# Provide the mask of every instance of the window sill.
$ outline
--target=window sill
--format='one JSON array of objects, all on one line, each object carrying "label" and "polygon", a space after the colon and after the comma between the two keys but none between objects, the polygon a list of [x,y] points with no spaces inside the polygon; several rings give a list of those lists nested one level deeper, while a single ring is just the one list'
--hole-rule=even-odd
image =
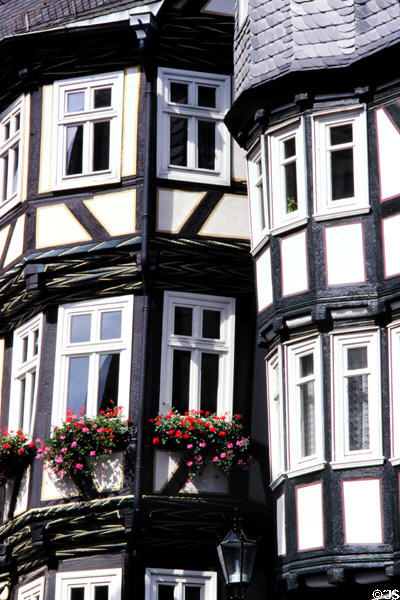
[{"label": "window sill", "polygon": [[[355,467],[371,466],[380,465],[384,463],[385,457],[372,458],[374,457],[359,457],[361,458],[350,459],[339,461],[331,462],[330,464],[332,469],[337,470],[335,469],[357,468]],[[399,463],[400,465],[400,458]]]},{"label": "window sill", "polygon": [[313,464],[299,468],[297,468],[289,472],[287,472],[287,477],[290,478],[298,477],[298,476],[309,473],[321,470],[327,465],[326,461],[321,462],[316,464]]},{"label": "window sill", "polygon": [[120,180],[120,174],[113,172],[99,175],[80,175],[76,177],[65,179],[55,182],[51,189],[56,190],[61,190],[74,189],[83,187],[87,187],[97,185],[103,185],[113,183],[118,183]]},{"label": "window sill", "polygon": [[307,223],[309,219],[308,217],[304,217],[294,221],[271,229],[271,235],[278,235],[295,229],[307,224]]},{"label": "window sill", "polygon": [[21,199],[19,195],[14,195],[2,202],[0,205],[0,217],[1,217],[10,211],[10,210],[21,202]]},{"label": "window sill", "polygon": [[286,477],[285,473],[282,473],[274,479],[270,484],[270,488],[271,490],[275,490],[286,478]]},{"label": "window sill", "polygon": [[389,459],[389,461],[390,462],[392,466],[399,466],[400,464],[400,458],[393,458]]},{"label": "window sill", "polygon": [[361,207],[362,206],[351,209],[342,208],[342,210],[336,209],[332,212],[326,211],[313,214],[315,221],[321,221],[340,218],[354,216],[358,215],[367,214],[371,212],[371,207],[367,206]]},{"label": "window sill", "polygon": [[157,172],[157,176],[159,179],[163,179],[181,181],[189,181],[195,183],[201,183],[230,186],[230,177],[218,172],[212,173],[206,173],[195,170],[188,169],[186,170],[178,170],[172,169]]},{"label": "window sill", "polygon": [[270,233],[271,232],[267,231],[261,236],[263,237],[258,238],[256,243],[252,246],[250,251],[252,256],[255,256],[264,246],[269,240],[270,238]]}]

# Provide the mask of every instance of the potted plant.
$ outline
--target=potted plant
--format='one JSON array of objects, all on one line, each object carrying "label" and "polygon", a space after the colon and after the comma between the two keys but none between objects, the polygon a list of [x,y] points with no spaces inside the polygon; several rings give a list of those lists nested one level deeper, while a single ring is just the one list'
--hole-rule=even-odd
[{"label": "potted plant", "polygon": [[32,460],[36,453],[35,443],[31,442],[28,437],[20,430],[10,432],[6,426],[0,436],[0,485],[4,485],[15,476],[22,474],[23,470]]},{"label": "potted plant", "polygon": [[84,414],[85,407],[81,407],[79,414],[75,414],[71,409],[67,411],[65,420],[60,427],[54,427],[52,434],[38,450],[37,456],[44,461],[45,468],[49,468],[57,478],[63,478],[69,476],[85,499],[97,496],[98,492],[92,477],[98,459],[106,457],[116,451],[125,448],[128,444],[133,432],[133,426],[129,419],[122,418],[122,407],[111,407],[94,417],[89,417]]},{"label": "potted plant", "polygon": [[155,419],[150,419],[154,426],[153,446],[158,447],[164,447],[171,450],[182,450],[186,467],[188,481],[200,475],[207,469],[209,464],[213,464],[226,474],[230,474],[234,468],[246,470],[251,460],[249,453],[249,437],[244,435],[241,421],[242,415],[238,414],[231,416],[227,413],[221,416],[200,410],[191,410],[181,414],[173,408],[167,415],[158,414]]}]

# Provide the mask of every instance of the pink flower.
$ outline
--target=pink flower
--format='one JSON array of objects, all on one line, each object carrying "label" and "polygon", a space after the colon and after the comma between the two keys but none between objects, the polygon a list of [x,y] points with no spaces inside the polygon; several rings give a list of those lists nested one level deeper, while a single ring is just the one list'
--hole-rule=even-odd
[{"label": "pink flower", "polygon": [[78,422],[79,424],[84,425],[85,423],[86,422],[82,419],[81,418]]},{"label": "pink flower", "polygon": [[90,452],[90,456],[95,456],[96,454],[97,453],[93,450],[91,451]]},{"label": "pink flower", "polygon": [[83,433],[88,433],[89,431],[90,430],[86,427],[82,428],[82,430]]},{"label": "pink flower", "polygon": [[75,468],[80,470],[83,469],[84,465],[81,463],[76,463]]},{"label": "pink flower", "polygon": [[216,457],[213,457],[212,461],[214,462],[218,462],[219,461],[219,457],[218,456],[214,456]]},{"label": "pink flower", "polygon": [[58,463],[62,463],[63,462],[63,458],[60,456],[59,455],[56,459],[57,464]]},{"label": "pink flower", "polygon": [[41,443],[40,437],[39,439],[38,437],[35,441],[35,443]]},{"label": "pink flower", "polygon": [[231,442],[227,444],[227,446],[229,449],[233,448],[233,442],[232,444]]},{"label": "pink flower", "polygon": [[71,443],[71,448],[73,448],[77,446],[77,442],[75,441]]},{"label": "pink flower", "polygon": [[60,477],[64,476],[64,472],[63,470],[59,470],[57,473],[58,476]]},{"label": "pink flower", "polygon": [[240,446],[243,445],[243,440],[237,440],[236,442],[236,446]]},{"label": "pink flower", "polygon": [[62,454],[63,453],[67,452],[67,448],[65,447],[64,446],[61,450]]},{"label": "pink flower", "polygon": [[65,435],[61,435],[60,438],[62,440],[64,440],[66,436]]},{"label": "pink flower", "polygon": [[200,441],[199,446],[203,448],[206,447],[206,443],[202,442],[201,443]]},{"label": "pink flower", "polygon": [[220,458],[225,458],[226,457],[226,453],[224,452],[223,451],[220,455]]},{"label": "pink flower", "polygon": [[191,467],[193,465],[193,461],[189,461],[186,463],[188,467]]},{"label": "pink flower", "polygon": [[193,448],[193,444],[187,444],[186,448],[187,447],[189,449]]},{"label": "pink flower", "polygon": [[103,432],[103,428],[99,428],[98,427],[97,432],[102,433]]}]

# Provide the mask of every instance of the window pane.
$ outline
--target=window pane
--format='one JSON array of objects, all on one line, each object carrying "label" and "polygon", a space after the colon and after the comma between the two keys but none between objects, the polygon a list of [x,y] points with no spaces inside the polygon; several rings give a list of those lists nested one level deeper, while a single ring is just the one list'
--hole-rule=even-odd
[{"label": "window pane", "polygon": [[118,401],[119,368],[120,360],[120,354],[104,354],[100,356],[99,369],[98,405],[98,413],[101,410],[105,410],[114,404],[117,405]]},{"label": "window pane", "polygon": [[39,330],[34,330],[33,335],[33,354],[35,357],[38,353],[39,341]]},{"label": "window pane", "polygon": [[330,127],[330,141],[331,145],[336,145],[348,143],[352,143],[353,139],[352,124],[343,125],[335,126]]},{"label": "window pane", "polygon": [[9,139],[10,135],[11,127],[10,125],[10,121],[9,121],[5,124],[4,129],[4,140],[5,140]]},{"label": "window pane", "polygon": [[82,174],[82,164],[83,142],[83,125],[67,126],[67,142],[66,165],[66,175]]},{"label": "window pane", "polygon": [[84,597],[84,591],[85,591],[84,587],[80,587],[78,588],[72,588],[70,591],[70,600],[85,600]]},{"label": "window pane", "polygon": [[314,374],[313,353],[300,357],[300,377],[305,377]]},{"label": "window pane", "polygon": [[200,600],[201,596],[201,587],[199,586],[185,586],[185,600]]},{"label": "window pane", "polygon": [[189,307],[175,306],[174,333],[176,335],[181,335],[192,336],[192,319],[193,309]]},{"label": "window pane", "polygon": [[25,336],[22,340],[22,362],[26,362],[26,361],[28,357],[28,336]]},{"label": "window pane", "polygon": [[91,331],[91,314],[81,314],[79,315],[72,315],[70,325],[70,343],[76,343],[90,341]]},{"label": "window pane", "polygon": [[100,586],[95,586],[95,591],[94,600],[108,600],[109,597],[108,592],[109,588],[108,585],[102,585]]},{"label": "window pane", "polygon": [[368,395],[368,375],[359,375],[347,378],[348,417],[349,451],[360,450],[369,448],[369,418]]},{"label": "window pane", "polygon": [[264,203],[264,197],[263,184],[261,183],[254,188],[254,193],[256,197],[255,203],[257,208],[260,227],[261,231],[265,229],[266,225],[266,219]]},{"label": "window pane", "polygon": [[2,180],[3,178],[2,187],[2,200],[5,200],[7,197],[8,191],[7,193],[8,183],[8,154],[9,153],[5,154],[2,160]]},{"label": "window pane", "polygon": [[18,429],[22,429],[23,428],[23,424],[25,408],[25,404],[26,384],[26,377],[23,377],[20,381],[20,408],[18,424]]},{"label": "window pane", "polygon": [[170,117],[170,162],[172,165],[183,166],[187,166],[187,141],[188,137],[187,126],[187,120],[179,117]]},{"label": "window pane", "polygon": [[198,120],[198,167],[201,168],[215,170],[215,123],[208,121],[202,121]]},{"label": "window pane", "polygon": [[67,95],[67,110],[66,108],[67,113],[78,112],[84,110],[85,95],[83,91],[78,92],[69,92]]},{"label": "window pane", "polygon": [[297,175],[296,162],[294,161],[284,166],[285,188],[285,197],[286,213],[290,213],[298,209],[297,188]]},{"label": "window pane", "polygon": [[220,339],[220,325],[221,315],[220,311],[210,310],[202,310],[203,318],[203,327],[202,336],[205,338]]},{"label": "window pane", "polygon": [[99,171],[109,169],[110,140],[110,122],[108,121],[94,123],[93,144],[93,171]]},{"label": "window pane", "polygon": [[111,88],[101,88],[103,89],[98,89],[94,90],[94,107],[95,109],[100,108],[107,107],[111,106],[111,95],[112,91]]},{"label": "window pane", "polygon": [[158,596],[157,600],[174,600],[174,592],[175,586],[172,585],[160,584],[158,586]]},{"label": "window pane", "polygon": [[21,122],[20,113],[17,113],[14,118],[15,118],[15,130],[16,132],[20,130],[20,124]]},{"label": "window pane", "polygon": [[202,353],[201,358],[201,394],[200,407],[205,411],[216,412],[217,408],[218,387],[219,369],[219,355],[215,354]]},{"label": "window pane", "polygon": [[284,146],[284,159],[289,158],[296,155],[296,141],[295,137],[293,137],[283,142]]},{"label": "window pane", "polygon": [[300,407],[301,415],[300,413],[301,425],[301,456],[306,457],[315,454],[315,418],[314,395],[314,382],[312,381],[300,385]]},{"label": "window pane", "polygon": [[331,151],[331,172],[332,194],[332,200],[337,200],[352,197],[354,196],[354,178],[353,155],[353,148]]},{"label": "window pane", "polygon": [[14,147],[14,165],[13,180],[12,193],[16,193],[17,191],[18,182],[19,170],[19,146]]},{"label": "window pane", "polygon": [[121,338],[121,327],[122,311],[110,311],[108,312],[103,312],[101,315],[101,327],[100,338],[101,340]]},{"label": "window pane", "polygon": [[68,389],[67,400],[67,409],[72,408],[73,413],[78,413],[80,408],[87,405],[88,380],[89,366],[89,356],[83,356],[79,357],[69,357]]},{"label": "window pane", "polygon": [[216,90],[214,87],[202,86],[198,86],[198,105],[206,107],[215,108],[216,104]]},{"label": "window pane", "polygon": [[173,357],[173,372],[172,395],[172,406],[180,412],[188,411],[189,405],[189,387],[190,371],[191,353],[190,351],[174,350]]},{"label": "window pane", "polygon": [[348,348],[347,355],[348,369],[351,370],[366,368],[368,367],[368,362],[367,347]]},{"label": "window pane", "polygon": [[170,87],[170,101],[175,103],[188,104],[188,85],[184,83],[171,82]]}]

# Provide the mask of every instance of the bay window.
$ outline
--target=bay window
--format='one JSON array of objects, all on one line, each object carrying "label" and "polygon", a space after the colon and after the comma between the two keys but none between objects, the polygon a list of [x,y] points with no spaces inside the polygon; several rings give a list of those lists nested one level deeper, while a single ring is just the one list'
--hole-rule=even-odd
[{"label": "bay window", "polygon": [[216,573],[212,572],[207,572],[159,569],[147,569],[145,579],[145,600],[216,600],[217,596],[217,580]]},{"label": "bay window", "polygon": [[269,229],[268,202],[266,178],[264,140],[262,136],[261,147],[257,146],[247,157],[250,207],[252,247],[256,246],[259,241],[268,233]]},{"label": "bay window", "polygon": [[57,600],[120,600],[121,596],[121,583],[122,571],[120,568],[95,571],[78,571],[57,573],[56,578],[56,596]]},{"label": "bay window", "polygon": [[235,301],[230,298],[173,292],[165,292],[164,297],[162,352],[160,395],[160,411],[165,412],[173,408],[181,412],[191,409],[222,413],[232,409],[234,340],[235,320],[234,313]]},{"label": "bay window", "polygon": [[128,406],[131,356],[133,296],[124,296],[64,305],[59,308],[54,389],[53,424],[59,424],[65,416],[66,410],[70,409],[77,414],[82,406],[85,413],[92,417],[111,406],[122,406],[127,410]]},{"label": "bay window", "polygon": [[44,594],[44,578],[42,577],[38,579],[21,587],[18,591],[18,600],[43,600]]},{"label": "bay window", "polygon": [[280,351],[272,354],[267,360],[267,387],[268,409],[269,435],[270,468],[271,472],[271,482],[276,481],[280,475],[284,473],[285,469],[284,443],[285,438],[282,385]]},{"label": "bay window", "polygon": [[158,161],[157,173],[159,177],[190,180],[208,183],[230,183],[230,139],[228,131],[223,122],[223,118],[229,107],[230,93],[230,78],[222,75],[184,71],[173,69],[159,69],[158,84]]},{"label": "bay window", "polygon": [[0,215],[20,201],[22,196],[22,175],[24,159],[24,147],[27,142],[24,138],[25,135],[24,130],[26,118],[26,112],[27,98],[20,98],[0,116]]},{"label": "bay window", "polygon": [[354,465],[364,462],[378,462],[382,461],[381,419],[379,375],[380,364],[378,343],[379,339],[377,331],[363,331],[332,335],[332,416],[334,425],[333,446],[333,466]]}]

